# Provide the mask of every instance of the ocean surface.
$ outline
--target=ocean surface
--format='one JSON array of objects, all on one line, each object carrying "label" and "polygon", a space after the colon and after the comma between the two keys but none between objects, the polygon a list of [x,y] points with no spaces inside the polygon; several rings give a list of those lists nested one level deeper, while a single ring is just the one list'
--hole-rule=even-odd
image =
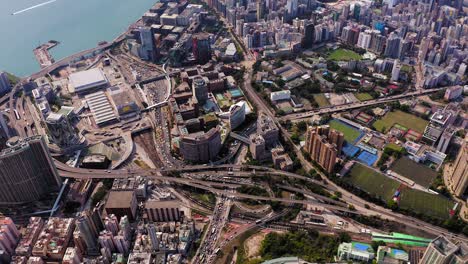
[{"label": "ocean surface", "polygon": [[50,40],[56,40],[61,43],[50,51],[56,61],[77,52],[94,47],[101,41],[111,41],[127,29],[130,24],[140,18],[158,0],[0,0],[0,69],[23,77],[40,70],[39,65],[33,53],[34,48]]}]

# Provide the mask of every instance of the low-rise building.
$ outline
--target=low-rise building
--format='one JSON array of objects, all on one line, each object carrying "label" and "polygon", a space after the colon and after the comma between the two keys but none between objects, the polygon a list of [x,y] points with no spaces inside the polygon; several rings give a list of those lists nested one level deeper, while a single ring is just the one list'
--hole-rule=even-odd
[{"label": "low-rise building", "polygon": [[341,243],[338,248],[338,252],[337,257],[339,260],[350,261],[368,262],[372,261],[375,257],[375,255],[374,251],[371,246],[371,245],[363,243],[357,242],[353,242],[349,243]]},{"label": "low-rise building", "polygon": [[104,73],[98,68],[94,68],[89,70],[73,73],[69,75],[69,91],[72,93],[84,93],[93,90],[107,87],[109,84],[108,80]]}]

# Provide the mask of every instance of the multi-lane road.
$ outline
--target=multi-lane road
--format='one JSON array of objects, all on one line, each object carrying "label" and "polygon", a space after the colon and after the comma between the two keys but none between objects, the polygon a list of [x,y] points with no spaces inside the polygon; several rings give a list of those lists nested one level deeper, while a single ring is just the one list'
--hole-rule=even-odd
[{"label": "multi-lane road", "polygon": [[420,90],[397,95],[384,97],[372,100],[347,104],[318,108],[313,110],[301,113],[292,113],[281,117],[280,120],[286,121],[287,120],[294,120],[307,118],[315,115],[319,115],[326,114],[343,111],[370,106],[396,101],[401,99],[421,96],[433,93],[445,89],[444,87],[439,88]]}]

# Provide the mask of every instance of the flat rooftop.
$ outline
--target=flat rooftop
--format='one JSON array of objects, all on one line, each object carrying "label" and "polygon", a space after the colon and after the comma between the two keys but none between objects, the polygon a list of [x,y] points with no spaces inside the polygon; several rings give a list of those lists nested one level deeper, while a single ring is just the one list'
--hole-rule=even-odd
[{"label": "flat rooftop", "polygon": [[75,90],[75,92],[86,89],[91,88],[109,83],[103,72],[98,68],[92,68],[92,69],[84,71],[76,72],[69,75],[69,80],[70,84]]}]

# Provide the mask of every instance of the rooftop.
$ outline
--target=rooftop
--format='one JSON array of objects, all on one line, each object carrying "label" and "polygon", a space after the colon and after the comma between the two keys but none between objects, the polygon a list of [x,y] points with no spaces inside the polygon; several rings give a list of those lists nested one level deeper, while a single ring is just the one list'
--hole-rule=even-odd
[{"label": "rooftop", "polygon": [[105,208],[115,208],[130,207],[130,205],[133,199],[136,199],[133,191],[110,191],[109,196],[107,200]]}]

